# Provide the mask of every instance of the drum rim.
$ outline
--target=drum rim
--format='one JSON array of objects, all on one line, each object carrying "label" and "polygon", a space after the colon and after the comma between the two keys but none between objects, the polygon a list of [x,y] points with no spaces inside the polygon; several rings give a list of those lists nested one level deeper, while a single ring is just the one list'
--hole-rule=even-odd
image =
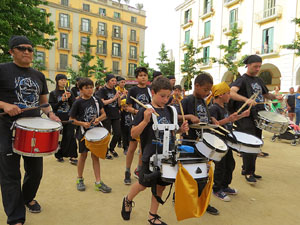
[{"label": "drum rim", "polygon": [[[248,147],[260,148],[260,147],[264,145],[264,141],[261,139],[260,139],[254,135],[246,133],[246,132],[237,131],[233,131],[232,133],[237,132],[241,133],[245,133],[246,134],[254,137],[260,140],[261,140],[262,143],[258,145],[251,144],[247,143],[244,143],[240,141],[236,138],[237,142],[236,144],[239,144],[244,145]],[[227,140],[230,142],[235,144],[234,142]]]},{"label": "drum rim", "polygon": [[[84,136],[87,141],[92,142],[98,142],[103,140],[104,139],[110,134],[106,128],[102,127],[95,127],[87,131],[86,132]],[[101,128],[107,131],[107,134],[103,137],[100,139],[90,139],[86,137],[86,136],[88,132],[89,131],[95,128]]]},{"label": "drum rim", "polygon": [[[289,122],[288,118],[287,117],[282,115],[278,113],[265,110],[260,110],[259,112],[258,110],[258,114],[261,118],[258,119],[262,119],[267,120],[272,122],[273,122],[273,121],[277,123],[281,123],[284,124]],[[281,116],[281,117],[286,119],[286,121],[284,122],[282,122],[271,120],[270,119],[265,117],[266,116],[264,116],[260,114],[264,113],[266,112],[270,114],[274,114],[273,115],[275,114]]]},{"label": "drum rim", "polygon": [[[181,162],[183,164],[193,164],[191,163],[184,163],[182,162],[187,162],[202,163],[207,163],[207,158],[205,157],[201,157],[203,158],[187,158],[187,160],[184,159],[186,158],[178,158],[176,162],[179,163],[177,162]],[[162,159],[161,160],[162,165],[163,163],[166,164],[172,164],[172,162],[168,160],[171,160],[169,159],[164,158]]]},{"label": "drum rim", "polygon": [[[28,131],[40,132],[43,133],[41,132],[46,132],[46,133],[48,132],[59,131],[63,129],[63,127],[61,123],[56,121],[50,120],[49,118],[35,117],[22,117],[24,118],[20,118],[16,120],[14,126],[17,128]],[[18,120],[31,119],[33,118],[40,118],[44,120],[49,120],[47,121],[55,122],[59,125],[60,125],[59,127],[55,128],[48,128],[44,129],[38,128],[34,128],[18,124]]]},{"label": "drum rim", "polygon": [[[227,148],[226,150],[222,150],[213,146],[209,143],[208,143],[203,136],[202,141],[207,147],[209,147],[210,149],[214,149],[216,152],[221,153],[226,153],[228,151],[228,147],[227,145],[222,139],[215,135],[208,132],[202,132],[204,133],[202,134],[207,133],[216,137],[222,141],[226,147]],[[195,144],[197,145],[199,143],[201,143],[201,141],[200,141]],[[202,154],[198,149],[197,150]],[[196,147],[197,149],[197,146]]]},{"label": "drum rim", "polygon": [[13,147],[13,149],[12,149],[14,153],[15,153],[22,156],[33,157],[41,157],[55,154],[56,153],[57,153],[60,147],[59,144],[57,148],[57,149],[51,152],[38,153],[34,153],[30,152],[32,153],[25,152],[18,150]]}]

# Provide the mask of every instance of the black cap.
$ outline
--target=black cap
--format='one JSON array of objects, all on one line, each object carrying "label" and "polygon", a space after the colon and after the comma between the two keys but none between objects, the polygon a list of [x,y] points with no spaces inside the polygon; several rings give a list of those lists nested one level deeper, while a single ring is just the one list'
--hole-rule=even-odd
[{"label": "black cap", "polygon": [[154,79],[159,76],[163,74],[159,71],[154,71],[153,74],[153,79]]},{"label": "black cap", "polygon": [[262,62],[262,58],[260,56],[256,55],[251,55],[247,57],[246,57],[243,62],[245,64],[249,64],[259,62],[261,63]]},{"label": "black cap", "polygon": [[112,74],[108,74],[106,77],[105,81],[107,82],[112,79],[116,77]]},{"label": "black cap", "polygon": [[15,35],[16,36],[12,36],[9,41],[9,48],[12,49],[17,46],[23,44],[28,44],[32,46],[33,46],[31,41],[25,36],[21,36]]},{"label": "black cap", "polygon": [[57,74],[55,78],[56,82],[57,82],[62,79],[66,79],[67,81],[67,76],[63,74]]}]

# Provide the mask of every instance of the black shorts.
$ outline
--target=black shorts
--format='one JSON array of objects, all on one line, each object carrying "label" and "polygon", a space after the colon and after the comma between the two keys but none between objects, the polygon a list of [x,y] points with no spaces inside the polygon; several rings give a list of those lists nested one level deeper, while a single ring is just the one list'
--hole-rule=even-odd
[{"label": "black shorts", "polygon": [[84,153],[89,151],[90,150],[86,147],[85,142],[85,140],[81,141],[79,141],[79,153]]},{"label": "black shorts", "polygon": [[295,113],[295,107],[291,107],[289,111],[288,109],[288,113]]},{"label": "black shorts", "polygon": [[[153,182],[151,181],[145,181],[144,176],[145,174],[149,174],[153,173],[149,170],[149,162],[144,162],[143,160],[142,165],[142,167],[140,171],[139,172],[139,184],[140,184],[145,187],[151,187]],[[166,186],[170,185],[172,183],[164,182],[161,178],[160,176],[156,181],[157,185]]]}]

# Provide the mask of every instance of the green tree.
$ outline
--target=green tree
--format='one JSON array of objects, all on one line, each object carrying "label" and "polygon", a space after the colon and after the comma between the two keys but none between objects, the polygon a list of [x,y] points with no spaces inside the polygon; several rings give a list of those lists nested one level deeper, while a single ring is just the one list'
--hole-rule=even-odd
[{"label": "green tree", "polygon": [[78,55],[72,55],[76,60],[76,61],[80,63],[80,66],[78,72],[75,71],[70,68],[68,68],[68,72],[71,76],[71,78],[70,80],[72,84],[75,84],[77,76],[78,77],[90,77],[94,75],[95,73],[96,65],[90,65],[90,61],[96,57],[91,55],[91,49],[92,47],[96,47],[95,45],[91,45],[90,41],[90,37],[87,37],[87,43],[83,43],[82,46],[80,50],[84,52],[84,53],[82,56]]},{"label": "green tree", "polygon": [[7,62],[12,60],[8,52],[9,48],[8,44],[9,40],[12,35],[24,35],[28,37],[32,42],[34,46],[41,45],[48,49],[50,49],[54,44],[56,38],[53,38],[55,31],[54,23],[48,20],[51,14],[43,11],[39,8],[37,8],[38,6],[47,5],[47,1],[41,0],[0,0],[0,5],[0,62]]},{"label": "green tree", "polygon": [[184,58],[183,63],[181,66],[181,71],[184,75],[185,81],[184,86],[185,90],[190,90],[192,87],[192,79],[203,71],[198,68],[201,63],[203,63],[203,59],[196,56],[201,52],[202,48],[201,47],[199,48],[194,47],[193,42],[193,40],[190,40],[189,44],[186,45],[186,49],[187,49],[184,55]]},{"label": "green tree", "polygon": [[104,66],[104,61],[98,57],[97,58],[97,62],[95,68],[95,77],[98,84],[102,86],[106,83],[105,80],[106,75],[112,73],[108,71],[107,72],[107,67]]},{"label": "green tree", "polygon": [[159,58],[156,58],[159,60],[159,64],[158,62],[157,65],[164,76],[173,75],[175,74],[175,61],[171,61],[168,57],[168,52],[165,47],[165,45],[166,44],[162,43],[161,48],[159,54]]},{"label": "green tree", "polygon": [[149,81],[150,80],[152,80],[153,76],[154,69],[152,68],[150,68],[149,63],[147,63],[146,64],[145,59],[147,56],[144,55],[144,51],[142,51],[141,55],[138,57],[140,58],[139,62],[139,66],[147,68],[148,72]]},{"label": "green tree", "polygon": [[[291,49],[298,50],[294,53],[298,56],[300,56],[300,34],[298,33],[297,32],[297,37],[294,41],[294,42],[290,44],[282,45],[283,48],[287,49]],[[299,28],[300,26],[300,18],[295,18],[291,21],[294,22],[298,25]]]},{"label": "green tree", "polygon": [[239,38],[239,34],[241,33],[241,30],[237,28],[237,23],[235,23],[233,27],[231,29],[229,35],[229,40],[228,45],[220,45],[219,48],[224,51],[225,55],[220,59],[212,58],[212,61],[223,65],[233,74],[234,78],[234,81],[239,75],[238,68],[244,65],[243,61],[247,55],[242,56],[240,60],[237,60],[236,57],[237,53],[239,53],[244,45],[246,44],[246,42],[242,42]]}]

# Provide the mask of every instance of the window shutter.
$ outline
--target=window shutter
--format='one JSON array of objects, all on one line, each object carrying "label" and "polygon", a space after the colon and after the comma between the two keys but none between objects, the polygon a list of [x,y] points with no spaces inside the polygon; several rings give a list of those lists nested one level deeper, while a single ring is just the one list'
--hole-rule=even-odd
[{"label": "window shutter", "polygon": [[266,40],[266,34],[267,30],[263,30],[262,43],[262,48],[261,52],[262,54],[265,53],[264,48]]},{"label": "window shutter", "polygon": [[268,34],[269,40],[268,38],[269,42],[268,44],[269,50],[269,52],[273,52],[274,46],[273,47],[274,43],[274,40],[273,42],[274,38],[274,29],[273,27],[268,30]]}]

